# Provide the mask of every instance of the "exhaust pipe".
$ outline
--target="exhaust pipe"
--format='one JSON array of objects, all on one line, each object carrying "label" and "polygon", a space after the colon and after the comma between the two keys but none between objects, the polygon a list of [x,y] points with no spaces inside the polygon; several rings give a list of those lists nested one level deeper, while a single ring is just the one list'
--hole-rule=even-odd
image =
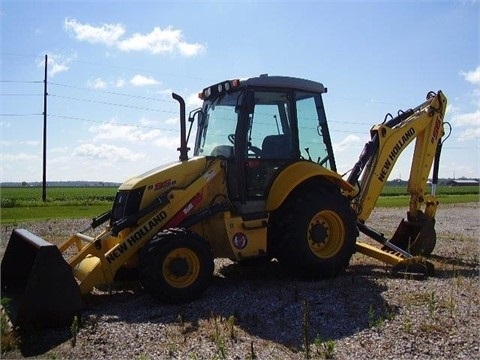
[{"label": "exhaust pipe", "polygon": [[2,299],[10,299],[6,302],[6,310],[13,325],[22,328],[33,327],[38,329],[70,325],[75,315],[79,314],[82,307],[82,301],[79,287],[70,267],[63,257],[57,246],[48,242],[24,229],[13,230],[1,263],[1,279]]}]

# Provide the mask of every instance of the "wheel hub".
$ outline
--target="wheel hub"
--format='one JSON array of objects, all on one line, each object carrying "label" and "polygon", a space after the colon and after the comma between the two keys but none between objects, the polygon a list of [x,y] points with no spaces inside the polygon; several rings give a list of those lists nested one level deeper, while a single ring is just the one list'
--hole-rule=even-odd
[{"label": "wheel hub", "polygon": [[189,269],[189,265],[187,260],[184,258],[177,257],[170,262],[169,267],[170,272],[173,276],[180,277],[187,275]]},{"label": "wheel hub", "polygon": [[336,212],[328,210],[324,210],[317,213],[310,222],[308,229],[308,244],[313,254],[318,257],[323,259],[335,256],[343,246],[345,234],[345,230],[342,219]]},{"label": "wheel hub", "polygon": [[327,230],[323,224],[314,224],[310,231],[310,235],[311,239],[314,243],[318,245],[322,245],[326,244],[328,235]]}]

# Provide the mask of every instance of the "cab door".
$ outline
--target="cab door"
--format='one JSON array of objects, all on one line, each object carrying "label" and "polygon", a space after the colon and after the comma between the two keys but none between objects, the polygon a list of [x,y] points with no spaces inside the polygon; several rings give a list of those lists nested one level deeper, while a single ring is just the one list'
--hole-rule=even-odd
[{"label": "cab door", "polygon": [[277,172],[286,164],[298,158],[298,147],[296,143],[294,134],[296,133],[293,117],[294,111],[291,100],[291,92],[284,90],[274,91],[270,89],[268,91],[256,90],[254,94],[254,105],[253,110],[248,116],[245,130],[246,144],[244,151],[243,172],[245,179],[245,194],[247,200],[256,200],[265,199],[269,185]]}]

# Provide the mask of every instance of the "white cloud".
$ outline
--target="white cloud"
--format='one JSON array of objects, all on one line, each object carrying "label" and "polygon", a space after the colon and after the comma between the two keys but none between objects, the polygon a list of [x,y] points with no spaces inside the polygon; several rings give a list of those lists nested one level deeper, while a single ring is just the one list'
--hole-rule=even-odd
[{"label": "white cloud", "polygon": [[334,152],[335,153],[341,152],[346,150],[351,149],[352,146],[362,144],[365,142],[361,140],[361,138],[355,135],[348,135],[346,138],[341,141],[337,143],[333,144]]},{"label": "white cloud", "polygon": [[171,27],[164,28],[156,27],[150,33],[144,34],[136,33],[129,38],[126,39],[119,42],[118,48],[123,51],[147,51],[153,54],[159,54],[179,52],[181,54],[188,57],[194,56],[204,49],[204,46],[198,43],[190,44],[184,41],[182,31]]},{"label": "white cloud", "polygon": [[179,118],[177,117],[171,117],[173,118],[168,118],[170,119],[165,120],[165,124],[171,125],[174,124],[178,124],[179,122]]},{"label": "white cloud", "polygon": [[[76,54],[66,55],[55,53],[47,52],[48,55],[47,60],[48,67],[47,72],[49,77],[52,77],[59,73],[69,70],[71,62],[76,59]],[[43,68],[44,68],[45,64],[45,56],[41,56],[43,57],[37,60],[37,66]]]},{"label": "white cloud", "polygon": [[147,77],[139,74],[136,74],[130,81],[130,83],[135,86],[142,86],[159,85],[160,83],[159,81],[151,77]]},{"label": "white cloud", "polygon": [[460,132],[458,135],[458,139],[461,141],[472,140],[476,139],[480,139],[480,127],[476,127],[478,128],[470,128]]},{"label": "white cloud", "polygon": [[155,145],[159,147],[170,149],[177,149],[180,145],[180,143],[179,136],[161,136],[163,137],[159,137],[152,143]]},{"label": "white cloud", "polygon": [[17,163],[17,164],[22,162],[34,160],[38,161],[40,160],[40,156],[39,155],[35,155],[24,153],[11,154],[7,153],[3,153],[2,156],[2,161],[6,162]]},{"label": "white cloud", "polygon": [[184,42],[180,42],[177,44],[179,51],[180,49],[180,53],[188,57],[194,56],[201,52],[205,50],[205,46],[197,43],[193,44],[189,44]]},{"label": "white cloud", "polygon": [[14,141],[10,141],[0,140],[0,145],[3,146],[15,146],[19,145],[26,146],[38,146],[40,143],[40,141],[36,140],[26,140]]},{"label": "white cloud", "polygon": [[92,43],[102,43],[106,45],[111,46],[115,45],[118,41],[124,34],[125,30],[122,24],[104,24],[103,26],[97,27],[93,26],[89,24],[82,24],[78,22],[74,19],[70,19],[66,18],[64,22],[64,27],[67,31],[72,32],[77,40],[82,41],[86,41]]},{"label": "white cloud", "polygon": [[[480,89],[475,88],[471,94],[472,99],[473,109],[466,110],[453,105],[448,105],[446,114],[450,118],[449,122],[452,124],[454,132],[458,139],[458,140],[463,141],[475,139],[480,139]],[[460,74],[466,81],[474,85],[480,85],[480,65],[475,70],[469,71],[461,71]]]},{"label": "white cloud", "polygon": [[121,78],[118,78],[115,83],[115,87],[120,88],[124,87],[126,83],[125,79]]},{"label": "white cloud", "polygon": [[158,121],[149,119],[148,118],[144,118],[142,117],[139,121],[142,126],[156,126],[160,123]]},{"label": "white cloud", "polygon": [[155,27],[150,33],[135,33],[129,37],[122,38],[126,31],[124,25],[120,24],[104,24],[101,26],[95,26],[88,24],[82,24],[73,19],[66,18],[64,22],[64,26],[66,30],[72,33],[77,40],[103,44],[115,47],[122,51],[128,52],[133,51],[145,51],[154,54],[169,54],[178,53],[183,56],[190,57],[194,56],[205,50],[205,46],[198,43],[189,43],[185,41],[181,30],[174,29],[170,26],[163,29],[160,27]]},{"label": "white cloud", "polygon": [[105,89],[107,86],[107,84],[103,79],[99,78],[95,78],[97,79],[89,80],[87,82],[87,86],[96,89]]},{"label": "white cloud", "polygon": [[[459,140],[463,141],[475,139],[480,139],[480,110],[476,110],[476,111],[468,113],[458,113],[458,111],[453,111],[452,117],[450,121],[454,129],[457,129],[456,133]],[[463,128],[459,132],[458,128]]]},{"label": "white cloud", "polygon": [[480,66],[478,66],[475,70],[469,71],[460,71],[460,75],[468,82],[475,85],[480,85]]},{"label": "white cloud", "polygon": [[476,110],[475,112],[469,113],[457,114],[453,115],[452,120],[453,124],[457,126],[480,126],[480,110]]},{"label": "white cloud", "polygon": [[78,147],[73,151],[73,155],[76,156],[97,159],[112,161],[138,161],[144,158],[144,155],[136,152],[133,152],[128,149],[124,147],[118,147],[113,145],[103,144],[99,145],[93,144],[83,144]]},{"label": "white cloud", "polygon": [[198,97],[198,93],[194,93],[187,97],[186,104],[187,108],[189,108],[193,109],[198,108],[202,106],[202,100]]},{"label": "white cloud", "polygon": [[89,128],[89,132],[95,133],[94,140],[118,140],[134,142],[149,142],[154,140],[160,136],[161,131],[158,129],[146,129],[140,128],[133,126],[127,125],[123,125],[112,123],[107,123],[97,126],[93,126]]}]

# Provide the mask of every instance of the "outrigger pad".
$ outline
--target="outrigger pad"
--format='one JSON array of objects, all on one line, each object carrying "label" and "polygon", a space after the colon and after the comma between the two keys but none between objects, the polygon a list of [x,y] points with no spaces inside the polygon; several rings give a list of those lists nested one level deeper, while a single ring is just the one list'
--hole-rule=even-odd
[{"label": "outrigger pad", "polygon": [[12,300],[8,306],[7,311],[13,324],[19,327],[27,327],[42,328],[63,326],[71,324],[74,316],[79,313],[82,306],[82,301],[79,287],[73,275],[71,268],[62,255],[57,246],[46,241],[24,229],[15,229],[12,233],[1,264],[1,278],[2,298],[8,298]]}]

